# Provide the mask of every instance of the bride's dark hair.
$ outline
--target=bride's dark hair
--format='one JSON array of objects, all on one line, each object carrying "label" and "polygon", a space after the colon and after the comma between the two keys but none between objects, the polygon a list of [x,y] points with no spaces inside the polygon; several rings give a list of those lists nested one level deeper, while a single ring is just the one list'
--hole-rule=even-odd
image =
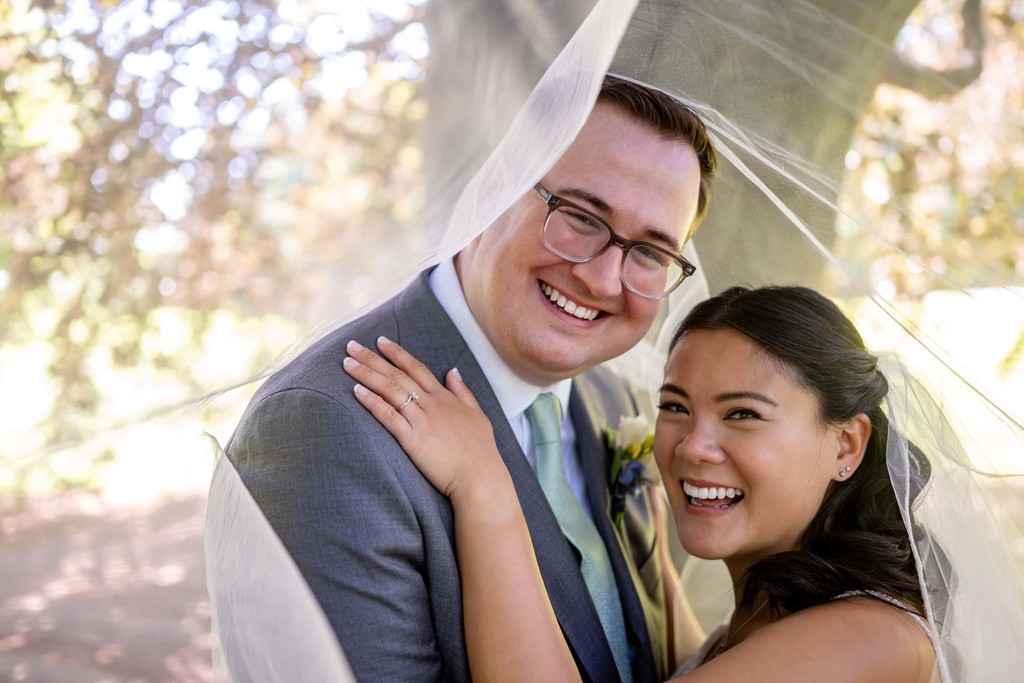
[{"label": "bride's dark hair", "polygon": [[[921,616],[925,611],[911,542],[888,474],[886,451],[889,424],[881,405],[888,391],[888,381],[878,369],[878,358],[869,352],[855,326],[834,303],[813,290],[801,287],[768,287],[757,289],[734,287],[696,306],[677,328],[671,348],[690,331],[731,329],[747,337],[817,398],[822,423],[841,424],[864,412],[873,426],[862,463],[847,480],[830,485],[819,510],[803,534],[798,549],[769,556],[750,566],[744,578],[740,605],[749,609],[760,596],[766,598],[772,614],[779,616],[827,602],[846,591],[875,591],[896,598]],[[930,476],[928,460],[911,443],[911,495],[915,497]]]}]

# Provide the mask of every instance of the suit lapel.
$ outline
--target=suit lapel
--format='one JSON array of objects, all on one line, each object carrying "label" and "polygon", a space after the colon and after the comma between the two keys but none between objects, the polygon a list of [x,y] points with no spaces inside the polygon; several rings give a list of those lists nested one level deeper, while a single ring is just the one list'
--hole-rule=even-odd
[{"label": "suit lapel", "polygon": [[610,458],[601,433],[604,427],[612,423],[601,396],[591,385],[584,374],[574,380],[570,404],[581,463],[586,481],[588,498],[597,529],[607,549],[616,579],[627,627],[636,681],[655,680],[655,667],[646,619],[636,588],[641,582],[633,563],[627,560],[628,542],[612,523],[610,517],[610,496],[608,482]]},{"label": "suit lapel", "polygon": [[[467,345],[431,291],[426,272],[397,298],[395,311],[400,335],[396,340],[420,360],[441,380],[452,367],[457,367],[484,412],[491,420],[498,449],[512,477],[530,533],[538,563],[552,606],[568,643],[585,669],[589,680],[603,681],[616,674],[615,663],[579,567],[579,559],[563,534],[534,473],[517,440],[492,389]],[[616,550],[613,565],[617,581],[621,586],[620,571],[625,571],[620,551]],[[605,529],[601,537],[609,548],[617,545],[609,544]],[[588,489],[595,488],[588,480]],[[588,453],[581,451],[585,461]],[[635,601],[635,591],[629,591]]]},{"label": "suit lapel", "polygon": [[[514,482],[534,546],[535,552],[548,595],[563,632],[572,649],[587,670],[590,679],[595,681],[608,680],[608,672],[616,672],[615,663],[588,590],[582,576],[579,556],[565,538],[536,477],[489,387],[481,376],[480,384],[487,389],[487,407],[481,401],[481,407],[491,416],[499,449]],[[476,393],[476,385],[470,384],[479,401],[482,393]]]}]

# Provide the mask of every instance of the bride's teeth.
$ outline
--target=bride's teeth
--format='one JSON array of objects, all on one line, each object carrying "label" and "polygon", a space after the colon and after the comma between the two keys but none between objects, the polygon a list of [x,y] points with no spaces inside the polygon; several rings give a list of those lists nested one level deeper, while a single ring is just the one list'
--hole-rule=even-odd
[{"label": "bride's teeth", "polygon": [[568,301],[564,306],[565,311],[570,314],[574,314],[576,310],[577,306],[574,302]]},{"label": "bride's teeth", "polygon": [[683,489],[686,496],[693,498],[707,500],[714,500],[719,499],[724,500],[727,498],[732,499],[743,496],[742,490],[729,487],[699,487],[692,485],[687,482],[683,482]]}]

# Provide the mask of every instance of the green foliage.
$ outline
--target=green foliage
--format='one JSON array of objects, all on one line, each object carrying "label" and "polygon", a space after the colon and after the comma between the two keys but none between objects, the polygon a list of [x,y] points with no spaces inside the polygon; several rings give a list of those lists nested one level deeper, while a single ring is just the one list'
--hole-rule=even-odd
[{"label": "green foliage", "polygon": [[[14,487],[58,449],[257,372],[311,324],[345,313],[365,301],[365,278],[389,272],[397,248],[416,254],[424,234],[402,229],[415,218],[423,188],[417,135],[426,110],[421,85],[428,53],[422,2],[391,3],[159,0],[60,0],[41,5],[20,0],[0,4],[0,373],[4,392],[41,405],[6,423],[1,454],[16,474],[0,474],[0,489]],[[880,86],[851,149],[842,206],[836,252],[886,294],[920,296],[935,281],[920,274],[930,268],[958,286],[1018,281],[1024,272],[1024,141],[1021,56],[1024,52],[1024,2],[996,0],[984,4],[984,69],[977,81],[950,99],[934,102],[892,86]],[[900,36],[902,51],[941,70],[963,58],[955,37],[960,0],[924,0]],[[82,450],[83,463],[48,467],[51,480],[84,486],[97,475],[90,463],[104,457],[106,445]],[[866,232],[913,255],[919,267],[896,264]]]},{"label": "green foliage", "polygon": [[[840,217],[838,253],[870,275],[869,281],[885,295],[921,296],[936,285],[929,271],[956,287],[1018,283],[1024,275],[1024,130],[1019,113],[1024,110],[1024,76],[1020,66],[1024,47],[1024,2],[1004,0],[986,3],[983,18],[985,39],[980,77],[954,96],[944,100],[930,101],[908,90],[882,85],[860,123],[858,134],[846,159],[848,171],[841,207],[852,220]],[[903,52],[939,71],[958,66],[965,59],[955,21],[960,2],[928,0],[918,7],[897,43]],[[892,259],[890,245],[897,247],[913,259]]]},{"label": "green foliage", "polygon": [[[385,239],[415,210],[418,156],[410,146],[425,109],[413,84],[421,75],[426,42],[417,4],[328,9],[320,4],[255,0],[210,3],[185,0],[106,2],[67,0],[38,6],[22,1],[0,5],[0,293],[2,347],[19,348],[46,339],[53,408],[40,425],[42,440],[29,439],[30,454],[7,440],[8,460],[27,466],[59,446],[106,425],[95,417],[109,406],[103,394],[107,375],[122,368],[176,377],[177,389],[151,393],[172,404],[219,385],[225,377],[196,370],[218,315],[273,321],[293,339],[302,324],[342,312],[360,302],[338,298],[339,285],[353,274],[388,265],[344,246],[369,225]],[[249,366],[235,369],[234,379],[247,376],[284,347],[267,344],[248,355]],[[160,406],[144,391],[133,408],[113,419],[136,418]]]}]

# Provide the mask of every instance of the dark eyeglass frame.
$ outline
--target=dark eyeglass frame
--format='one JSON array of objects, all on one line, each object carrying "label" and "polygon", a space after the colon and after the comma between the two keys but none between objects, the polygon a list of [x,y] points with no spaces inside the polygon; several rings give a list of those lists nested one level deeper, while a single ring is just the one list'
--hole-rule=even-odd
[{"label": "dark eyeglass frame", "polygon": [[[549,251],[573,263],[585,263],[591,261],[601,255],[612,245],[620,247],[623,251],[620,275],[622,282],[630,291],[639,296],[651,300],[660,300],[672,293],[683,281],[694,274],[698,268],[681,255],[651,242],[629,240],[616,233],[606,221],[589,210],[549,191],[541,183],[537,183],[533,188],[545,202],[548,208],[544,223],[544,244]],[[568,257],[548,244],[546,232],[549,219],[557,209],[568,207],[585,215],[599,225],[606,229],[609,237],[607,243],[596,252],[587,258]],[[636,246],[656,250],[677,262],[681,268],[681,275],[675,283],[659,296],[653,296],[636,291],[625,279],[625,265],[629,252]]]}]

